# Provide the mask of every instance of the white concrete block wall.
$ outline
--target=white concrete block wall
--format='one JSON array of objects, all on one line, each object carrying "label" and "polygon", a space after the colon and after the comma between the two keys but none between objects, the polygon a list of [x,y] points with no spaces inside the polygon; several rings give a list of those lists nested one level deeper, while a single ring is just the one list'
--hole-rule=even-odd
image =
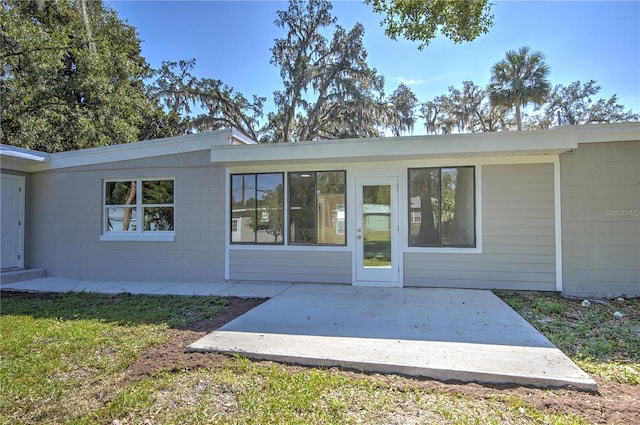
[{"label": "white concrete block wall", "polygon": [[[51,171],[33,174],[31,196],[32,205],[31,232],[32,266],[46,268],[49,275],[91,279],[121,280],[212,281],[224,279],[224,193],[225,173],[223,168],[210,165],[209,150],[173,156]],[[142,178],[146,177],[175,177],[175,242],[128,241],[99,241],[102,230],[103,180],[115,178]]]},{"label": "white concrete block wall", "polygon": [[640,141],[580,144],[576,151],[560,155],[561,171],[564,293],[577,295],[617,296],[622,294],[640,296]]}]

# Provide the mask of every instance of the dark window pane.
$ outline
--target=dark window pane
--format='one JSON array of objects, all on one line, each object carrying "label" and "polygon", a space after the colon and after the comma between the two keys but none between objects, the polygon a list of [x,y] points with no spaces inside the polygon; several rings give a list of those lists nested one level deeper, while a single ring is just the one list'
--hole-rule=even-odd
[{"label": "dark window pane", "polygon": [[311,244],[316,242],[316,219],[315,214],[316,192],[316,173],[308,172],[304,173],[290,173],[290,188],[289,209],[290,213],[289,218],[289,241],[295,243],[307,243]]},{"label": "dark window pane", "polygon": [[442,169],[442,245],[465,246],[475,245],[474,219],[474,170],[470,167],[462,167],[458,168]]},{"label": "dark window pane", "polygon": [[257,186],[256,190],[257,204],[256,242],[261,243],[283,243],[283,192],[284,188],[283,181],[283,173],[275,174],[257,174]]},{"label": "dark window pane", "polygon": [[144,231],[174,231],[174,207],[149,207],[144,209]]},{"label": "dark window pane", "polygon": [[136,205],[136,181],[127,182],[121,181],[123,182],[105,182],[105,205]]},{"label": "dark window pane", "polygon": [[161,180],[159,181],[142,181],[142,195],[144,204],[174,204],[174,180]]},{"label": "dark window pane", "polygon": [[235,220],[235,231],[232,227],[231,238],[232,242],[245,242],[255,243],[256,239],[255,237],[256,199],[256,175],[235,175],[231,176],[231,194],[232,224]]},{"label": "dark window pane", "polygon": [[345,224],[346,214],[345,207],[346,203],[345,194],[345,172],[339,171],[337,172],[318,172],[316,185],[317,207],[316,215],[317,235],[317,243],[322,244],[328,244],[345,245]]},{"label": "dark window pane", "polygon": [[440,197],[439,199],[440,176],[439,169],[409,169],[409,176],[410,226],[409,246],[433,246],[439,244],[439,235],[440,231],[439,216]]}]

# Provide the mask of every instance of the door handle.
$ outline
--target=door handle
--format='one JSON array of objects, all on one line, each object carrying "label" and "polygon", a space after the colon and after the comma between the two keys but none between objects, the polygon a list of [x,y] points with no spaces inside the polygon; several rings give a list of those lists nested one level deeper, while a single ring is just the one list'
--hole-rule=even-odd
[{"label": "door handle", "polygon": [[358,234],[357,239],[362,239],[362,237],[363,236],[359,235]]}]

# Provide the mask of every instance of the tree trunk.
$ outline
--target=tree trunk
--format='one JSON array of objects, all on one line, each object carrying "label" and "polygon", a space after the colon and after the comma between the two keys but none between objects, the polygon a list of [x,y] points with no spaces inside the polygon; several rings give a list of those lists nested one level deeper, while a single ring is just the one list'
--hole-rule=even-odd
[{"label": "tree trunk", "polygon": [[92,54],[96,54],[97,50],[93,39],[89,20],[86,7],[86,0],[77,0],[76,6],[81,17],[84,25],[87,39],[87,43],[89,50]]},{"label": "tree trunk", "polygon": [[419,232],[416,238],[420,246],[426,244],[428,245],[437,243],[439,238],[438,235],[438,231],[435,226],[434,220],[434,216],[431,202],[432,198],[432,190],[429,175],[424,180],[422,189],[420,192],[420,199],[421,219]]},{"label": "tree trunk", "polygon": [[515,107],[516,113],[515,111],[516,116],[517,130],[520,131],[522,130],[521,111],[521,99],[518,95],[515,100]]},{"label": "tree trunk", "polygon": [[[125,207],[123,219],[122,230],[124,231],[128,231],[132,217],[132,213],[133,207]],[[131,186],[124,205],[130,205],[134,201],[137,189],[136,188],[136,182],[131,182]]]}]

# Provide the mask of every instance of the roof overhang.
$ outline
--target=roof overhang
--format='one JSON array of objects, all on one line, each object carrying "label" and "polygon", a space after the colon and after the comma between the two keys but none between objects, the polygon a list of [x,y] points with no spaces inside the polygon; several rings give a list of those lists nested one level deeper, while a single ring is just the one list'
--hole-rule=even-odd
[{"label": "roof overhang", "polygon": [[1,168],[5,169],[26,172],[30,172],[33,166],[41,164],[46,164],[49,160],[49,154],[2,144],[0,147]]},{"label": "roof overhang", "polygon": [[254,164],[316,163],[325,162],[337,163],[344,162],[356,162],[389,161],[415,159],[468,158],[492,156],[511,156],[556,155],[577,148],[578,141],[575,130],[571,128],[561,128],[549,131],[536,131],[420,136],[394,137],[305,142],[282,144],[265,144],[239,147],[229,146],[212,147],[211,152],[211,161],[217,165],[230,166],[242,166]]},{"label": "roof overhang", "polygon": [[245,145],[256,144],[256,142],[234,129],[230,128],[215,131],[137,142],[94,148],[48,154],[40,152],[3,145],[1,155],[3,168],[10,168],[6,165],[17,163],[21,166],[20,171],[32,172],[109,163],[200,151],[207,151],[215,146],[230,145]]}]

